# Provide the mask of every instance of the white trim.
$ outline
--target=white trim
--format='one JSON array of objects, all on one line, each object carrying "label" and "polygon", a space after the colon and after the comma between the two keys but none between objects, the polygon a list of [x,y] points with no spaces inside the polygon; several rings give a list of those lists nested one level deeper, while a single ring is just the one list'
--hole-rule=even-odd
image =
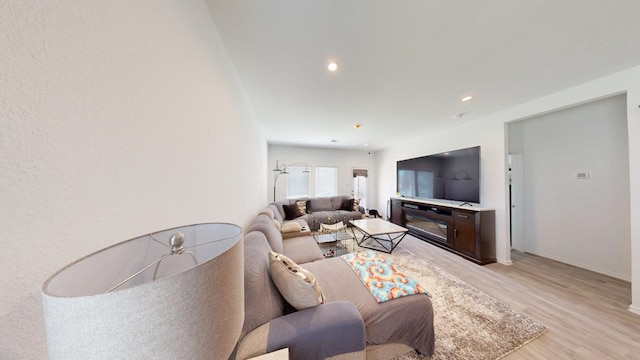
[{"label": "white trim", "polygon": [[631,276],[627,275],[620,274],[605,270],[578,262],[566,259],[556,256],[539,252],[534,252],[529,250],[527,253],[547,258],[553,260],[557,261],[591,271],[618,279],[626,281],[631,282]]},{"label": "white trim", "polygon": [[634,313],[635,314],[640,315],[640,308],[635,307],[632,305],[630,305],[627,310],[630,312]]},{"label": "white trim", "polygon": [[509,265],[507,266],[513,265],[513,262],[510,260],[505,260],[497,259],[497,262],[504,265]]}]

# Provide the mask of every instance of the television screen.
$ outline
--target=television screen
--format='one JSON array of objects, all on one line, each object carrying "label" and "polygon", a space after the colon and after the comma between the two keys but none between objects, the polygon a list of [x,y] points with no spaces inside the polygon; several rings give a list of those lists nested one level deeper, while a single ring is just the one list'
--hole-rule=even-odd
[{"label": "television screen", "polygon": [[468,148],[399,161],[397,163],[397,191],[401,196],[425,199],[440,199],[476,203],[480,203],[480,146]]}]

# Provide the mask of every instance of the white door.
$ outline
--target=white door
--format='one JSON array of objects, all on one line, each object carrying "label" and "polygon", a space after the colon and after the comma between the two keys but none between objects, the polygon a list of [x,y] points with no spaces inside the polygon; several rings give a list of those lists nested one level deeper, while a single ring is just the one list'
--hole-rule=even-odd
[{"label": "white door", "polygon": [[510,157],[510,178],[511,202],[510,206],[511,222],[511,245],[512,249],[523,252],[526,252],[525,233],[524,210],[524,182],[523,159],[523,154],[512,154]]},{"label": "white door", "polygon": [[360,206],[362,206],[366,209],[368,209],[367,202],[367,181],[368,173],[367,169],[357,169],[353,168],[353,189],[352,194],[355,199],[360,199]]}]

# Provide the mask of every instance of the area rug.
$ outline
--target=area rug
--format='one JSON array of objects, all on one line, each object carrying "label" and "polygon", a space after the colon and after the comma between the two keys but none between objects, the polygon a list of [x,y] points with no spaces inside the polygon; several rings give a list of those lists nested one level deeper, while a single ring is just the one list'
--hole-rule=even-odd
[{"label": "area rug", "polygon": [[385,255],[404,272],[432,294],[432,303],[434,312],[435,342],[435,354],[431,357],[424,357],[414,352],[400,356],[398,360],[422,359],[437,360],[453,360],[457,359],[492,360],[499,359],[539,336],[547,330],[544,326],[514,311],[508,306],[423,259],[408,251],[398,248],[392,255]]}]

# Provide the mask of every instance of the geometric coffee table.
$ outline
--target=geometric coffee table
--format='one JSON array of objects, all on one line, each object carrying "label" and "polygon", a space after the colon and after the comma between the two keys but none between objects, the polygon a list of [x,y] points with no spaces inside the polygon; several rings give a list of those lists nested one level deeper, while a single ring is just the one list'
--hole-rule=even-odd
[{"label": "geometric coffee table", "polygon": [[404,238],[409,229],[405,228],[379,218],[369,218],[348,221],[352,225],[351,229],[357,229],[362,235],[362,239],[356,241],[360,247],[386,252],[390,254],[395,248]]}]

